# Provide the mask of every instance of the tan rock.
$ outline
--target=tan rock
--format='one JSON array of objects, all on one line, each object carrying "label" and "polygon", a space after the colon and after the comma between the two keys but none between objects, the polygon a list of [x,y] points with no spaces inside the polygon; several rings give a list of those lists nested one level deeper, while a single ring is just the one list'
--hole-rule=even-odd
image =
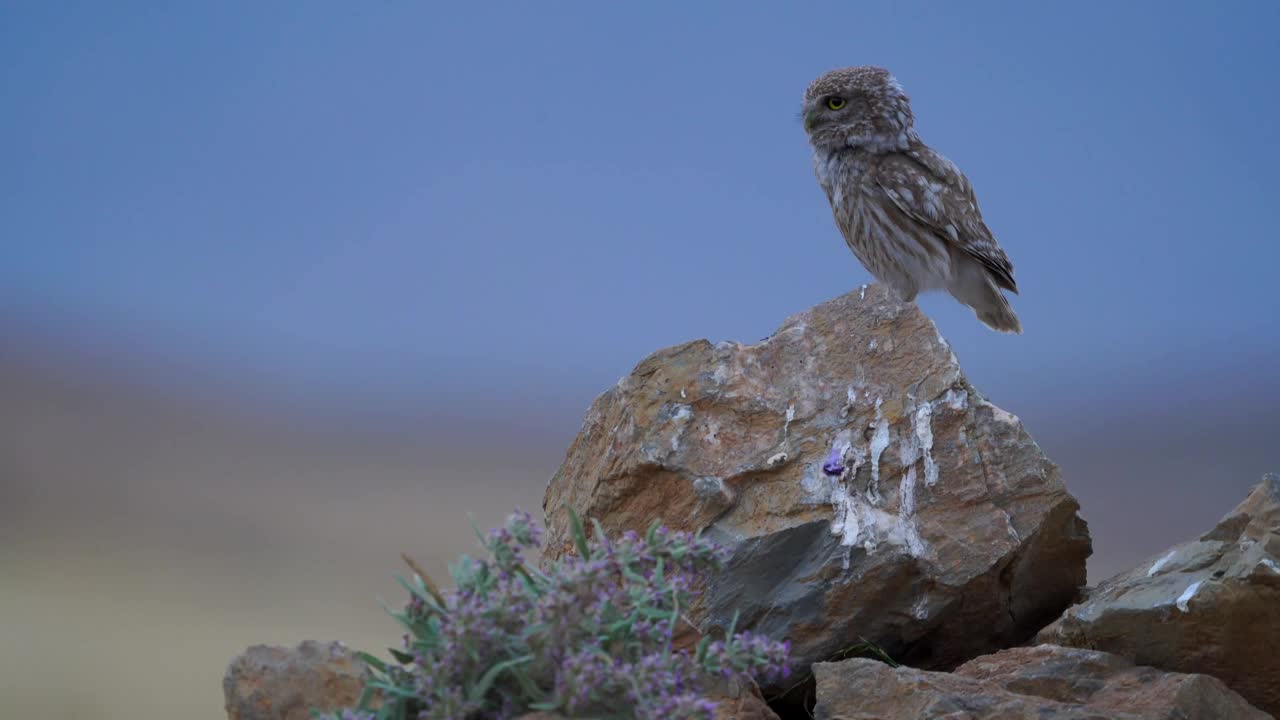
[{"label": "tan rock", "polygon": [[815,665],[817,704],[814,716],[819,720],[1100,720],[1266,720],[1269,715],[1253,707],[1218,680],[1208,676],[1171,673],[1134,665],[1119,657],[1095,651],[1046,645],[1012,649],[970,661],[951,674],[904,668],[895,669],[876,661],[861,659]]},{"label": "tan rock", "polygon": [[[733,550],[733,559],[689,613],[703,629],[727,626],[735,611],[742,614],[739,625],[792,641],[798,668],[833,656],[866,638],[909,664],[943,668],[1029,638],[1070,603],[1083,583],[1090,544],[1086,527],[1054,464],[1046,458],[1016,417],[990,404],[966,381],[946,341],[914,304],[901,304],[873,284],[788,319],[772,336],[754,345],[695,341],[656,352],[595,401],[545,496],[550,556],[569,551],[567,507],[599,520],[607,531],[642,530],[656,517],[675,529],[703,530]],[[824,463],[832,452],[844,472],[824,473]]]},{"label": "tan rock", "polygon": [[1218,677],[1260,709],[1280,715],[1280,575],[1280,475],[1267,475],[1242,503],[1199,539],[1178,545],[1131,570],[1104,581],[1083,602],[1068,609],[1061,618],[1038,634],[1040,641],[1100,649],[1129,658],[1138,663],[1181,672],[1200,672]]},{"label": "tan rock", "polygon": [[758,687],[745,685],[736,679],[722,682],[706,696],[716,703],[713,720],[779,720],[777,716],[764,700]]},{"label": "tan rock", "polygon": [[305,641],[295,648],[260,645],[251,647],[230,662],[223,683],[226,708],[229,720],[310,720],[312,708],[327,712],[355,705],[363,689],[365,667],[346,646],[339,642]]}]

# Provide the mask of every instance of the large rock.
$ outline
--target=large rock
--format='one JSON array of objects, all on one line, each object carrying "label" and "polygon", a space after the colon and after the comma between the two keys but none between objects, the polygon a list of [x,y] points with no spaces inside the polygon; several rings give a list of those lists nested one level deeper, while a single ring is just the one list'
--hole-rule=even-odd
[{"label": "large rock", "polygon": [[1199,672],[1217,676],[1259,708],[1280,715],[1280,575],[1280,476],[1268,474],[1243,502],[1200,539],[1184,543],[1100,584],[1085,602],[1069,608],[1059,620],[1039,633],[1040,641],[1106,650],[1148,665],[1184,672]]},{"label": "large rock", "polygon": [[931,672],[902,667],[895,669],[876,661],[861,659],[815,665],[817,705],[814,712],[817,720],[1088,720],[1266,720],[1269,715],[1253,707],[1214,677],[1163,672],[1149,667],[1139,667],[1119,657],[1095,651],[1046,645],[1008,650],[964,664],[953,673]]},{"label": "large rock", "polygon": [[1087,529],[1053,465],[1014,416],[990,404],[966,381],[947,343],[915,305],[898,303],[880,286],[869,286],[795,316],[759,344],[692,342],[656,352],[595,401],[544,498],[551,557],[571,551],[566,508],[598,519],[606,530],[644,529],[657,517],[676,529],[704,530],[734,550],[726,573],[713,579],[690,614],[705,629],[726,626],[740,612],[739,626],[790,639],[798,666],[830,658],[866,638],[913,666],[944,667],[1027,639],[1067,607],[1083,584],[1090,545]]},{"label": "large rock", "polygon": [[310,720],[312,708],[327,712],[355,705],[363,689],[366,667],[344,644],[338,642],[322,643],[314,641],[305,641],[295,648],[260,645],[251,647],[230,663],[223,682],[226,709],[229,720]]}]

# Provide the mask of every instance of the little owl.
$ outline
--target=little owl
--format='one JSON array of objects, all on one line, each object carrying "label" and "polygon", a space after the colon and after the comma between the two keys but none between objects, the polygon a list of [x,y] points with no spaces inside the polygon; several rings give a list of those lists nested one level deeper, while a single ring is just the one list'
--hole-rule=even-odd
[{"label": "little owl", "polygon": [[943,289],[974,310],[980,320],[997,331],[1021,333],[1021,325],[1000,289],[1017,293],[1012,264],[983,221],[970,182],[952,162],[923,143],[913,128],[913,116],[907,95],[889,72],[879,67],[865,66],[833,70],[816,79],[806,90],[803,103],[804,124],[812,148],[816,175],[830,202],[836,224],[855,256],[874,276],[892,288],[903,301],[912,301],[921,290]]}]

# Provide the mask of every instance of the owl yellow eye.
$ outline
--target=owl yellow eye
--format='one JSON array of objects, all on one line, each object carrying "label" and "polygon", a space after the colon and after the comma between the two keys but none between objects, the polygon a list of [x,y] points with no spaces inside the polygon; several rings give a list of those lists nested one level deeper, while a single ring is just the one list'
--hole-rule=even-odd
[{"label": "owl yellow eye", "polygon": [[830,110],[837,111],[846,106],[846,99],[839,97],[829,97],[826,103],[827,106]]}]

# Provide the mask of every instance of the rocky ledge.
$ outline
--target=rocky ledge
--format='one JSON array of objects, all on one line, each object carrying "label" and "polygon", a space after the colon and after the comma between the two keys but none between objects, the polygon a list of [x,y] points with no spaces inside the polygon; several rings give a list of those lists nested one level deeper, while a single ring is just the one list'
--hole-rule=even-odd
[{"label": "rocky ledge", "polygon": [[1083,584],[1091,540],[1059,473],[1015,417],[988,402],[967,382],[950,347],[920,310],[873,284],[789,318],[772,336],[755,345],[695,341],[656,352],[594,402],[562,466],[550,482],[545,500],[550,553],[569,552],[567,511],[598,519],[606,531],[642,530],[657,518],[672,528],[704,531],[734,551],[726,572],[712,581],[692,615],[704,631],[727,626],[736,613],[740,626],[791,641],[797,665],[821,662],[867,639],[914,667],[948,668],[984,653],[1026,641],[1070,604]]}]

